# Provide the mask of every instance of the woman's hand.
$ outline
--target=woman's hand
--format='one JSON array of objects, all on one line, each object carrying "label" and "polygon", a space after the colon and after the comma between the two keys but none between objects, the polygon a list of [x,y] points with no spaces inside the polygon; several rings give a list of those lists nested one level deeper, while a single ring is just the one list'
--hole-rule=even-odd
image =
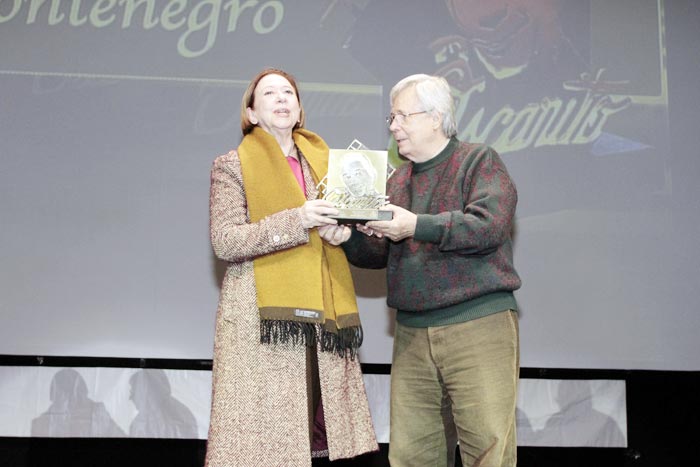
[{"label": "woman's hand", "polygon": [[350,228],[345,225],[326,225],[318,228],[318,232],[322,239],[333,245],[339,245],[347,241],[350,237],[352,233]]},{"label": "woman's hand", "polygon": [[328,201],[320,199],[306,201],[305,203],[301,208],[302,226],[307,229],[328,225],[337,225],[337,220],[329,217],[331,215],[336,215],[340,212],[335,208],[333,204]]},{"label": "woman's hand", "polygon": [[373,235],[379,238],[380,238],[384,237],[382,233],[371,228],[363,224],[356,224],[356,230],[368,236],[373,236]]},{"label": "woman's hand", "polygon": [[378,236],[384,236],[395,242],[413,236],[415,232],[417,220],[417,215],[403,208],[391,204],[381,207],[383,209],[392,211],[393,217],[391,221],[373,221],[367,222],[365,228],[369,232],[364,232],[370,235],[372,232]]}]

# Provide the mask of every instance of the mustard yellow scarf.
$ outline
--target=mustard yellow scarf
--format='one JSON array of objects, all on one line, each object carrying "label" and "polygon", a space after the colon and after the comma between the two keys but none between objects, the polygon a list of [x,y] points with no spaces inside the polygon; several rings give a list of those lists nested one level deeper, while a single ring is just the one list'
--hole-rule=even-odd
[{"label": "mustard yellow scarf", "polygon": [[[349,352],[353,357],[362,342],[362,333],[350,270],[342,248],[328,244],[321,239],[316,229],[309,229],[309,243],[256,257],[253,261],[261,326],[261,342],[266,343],[289,342],[313,345],[318,341],[323,351],[336,351],[342,356]],[[259,127],[244,137],[238,149],[249,214],[251,222],[258,222],[273,214],[302,206],[306,200],[275,138]],[[316,185],[327,172],[329,147],[319,136],[307,130],[294,130],[293,139],[299,151],[309,164]]]}]

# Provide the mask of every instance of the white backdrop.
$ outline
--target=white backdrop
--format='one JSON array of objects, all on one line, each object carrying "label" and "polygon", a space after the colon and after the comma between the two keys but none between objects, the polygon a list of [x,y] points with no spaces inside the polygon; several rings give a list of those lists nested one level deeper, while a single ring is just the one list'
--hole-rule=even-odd
[{"label": "white backdrop", "polygon": [[[209,425],[209,406],[211,390],[211,371],[112,368],[0,367],[0,401],[14,401],[10,404],[0,404],[0,437],[113,437],[206,439]],[[618,380],[592,380],[588,381],[524,379],[520,382],[517,416],[519,446],[627,447],[625,382]],[[389,375],[365,374],[364,379],[375,432],[380,443],[389,443]]]}]

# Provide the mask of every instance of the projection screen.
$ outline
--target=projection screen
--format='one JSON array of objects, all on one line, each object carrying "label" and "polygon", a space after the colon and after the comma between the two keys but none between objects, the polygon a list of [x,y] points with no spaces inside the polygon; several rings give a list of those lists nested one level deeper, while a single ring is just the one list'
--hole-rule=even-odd
[{"label": "projection screen", "polygon": [[[521,310],[522,367],[698,370],[700,317],[693,310],[700,251],[693,247],[700,217],[695,201],[686,197],[693,179],[682,168],[697,167],[697,148],[688,141],[671,139],[673,110],[668,105],[676,83],[667,76],[665,4],[662,0],[354,1],[5,0],[0,2],[0,310],[0,354],[211,359],[215,310],[224,266],[212,255],[208,233],[209,170],[213,159],[240,144],[240,99],[249,79],[265,66],[281,67],[299,79],[308,128],[322,135],[332,148],[345,148],[355,138],[373,150],[389,150],[393,164],[401,164],[384,123],[392,84],[411,73],[444,75],[452,86],[459,122],[459,139],[490,143],[502,156],[519,190],[515,241],[516,266],[524,282],[517,295]],[[385,303],[384,271],[353,270],[366,335],[360,357],[365,364],[391,361],[392,312]]]}]

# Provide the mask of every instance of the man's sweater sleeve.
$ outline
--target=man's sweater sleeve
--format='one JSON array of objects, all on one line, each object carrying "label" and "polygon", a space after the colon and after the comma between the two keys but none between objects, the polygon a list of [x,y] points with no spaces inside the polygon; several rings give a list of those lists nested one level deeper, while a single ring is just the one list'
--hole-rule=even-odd
[{"label": "man's sweater sleeve", "polygon": [[414,240],[437,244],[440,251],[454,251],[463,254],[484,254],[493,251],[510,237],[517,201],[517,191],[502,161],[496,152],[489,148],[485,151],[480,151],[476,158],[468,158],[468,163],[460,169],[459,177],[463,177],[463,195],[465,203],[461,210],[448,211],[432,214],[418,214]]},{"label": "man's sweater sleeve", "polygon": [[351,264],[357,267],[371,269],[377,269],[386,268],[389,249],[389,241],[385,238],[369,237],[353,229],[350,239],[342,245],[348,260]]}]

